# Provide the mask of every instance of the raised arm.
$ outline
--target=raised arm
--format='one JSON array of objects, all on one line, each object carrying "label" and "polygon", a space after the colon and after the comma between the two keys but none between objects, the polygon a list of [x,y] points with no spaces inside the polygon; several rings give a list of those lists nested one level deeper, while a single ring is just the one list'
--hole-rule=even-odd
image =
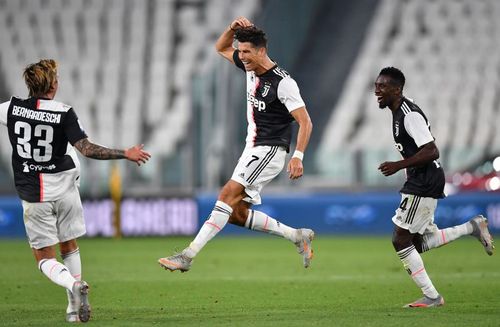
[{"label": "raised arm", "polygon": [[234,50],[233,46],[233,42],[234,32],[238,29],[242,27],[247,27],[253,25],[247,18],[243,17],[238,17],[230,23],[228,27],[224,30],[216,42],[215,47],[218,53],[225,58],[234,64],[233,56]]},{"label": "raised arm", "polygon": [[139,166],[149,160],[151,156],[149,153],[143,150],[144,145],[136,145],[130,148],[124,150],[112,149],[93,143],[87,138],[83,138],[75,143],[74,147],[78,149],[80,153],[86,157],[94,159],[102,160],[125,159],[136,162]]},{"label": "raised arm", "polygon": [[308,145],[313,126],[311,120],[307,111],[305,107],[302,107],[292,111],[291,114],[297,122],[299,126],[297,138],[297,144],[293,155],[288,164],[287,170],[291,179],[295,179],[300,178],[303,174],[303,164],[302,162],[304,153]]}]

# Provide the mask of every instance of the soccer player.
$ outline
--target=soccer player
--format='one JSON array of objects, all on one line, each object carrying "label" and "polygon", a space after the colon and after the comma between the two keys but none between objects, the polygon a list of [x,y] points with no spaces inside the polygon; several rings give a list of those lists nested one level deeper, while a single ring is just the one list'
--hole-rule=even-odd
[{"label": "soccer player", "polygon": [[[302,255],[304,267],[309,267],[313,254],[311,244],[315,233],[309,229],[295,229],[282,223],[262,212],[251,209],[252,204],[261,204],[260,194],[263,187],[279,174],[285,164],[286,154],[289,150],[292,134],[292,122],[296,121],[299,125],[296,148],[288,164],[287,170],[291,179],[299,179],[303,173],[302,159],[312,131],[312,124],[296,83],[289,74],[268,57],[266,34],[256,27],[246,17],[240,17],[231,22],[218,39],[215,46],[219,54],[246,73],[247,89],[246,93],[248,129],[245,148],[235,168],[231,178],[223,187],[213,210],[193,241],[180,253],[158,260],[161,266],[171,271],[179,270],[183,272],[189,270],[193,259],[200,251],[228,222],[242,227],[283,237],[296,245],[298,252]],[[238,49],[233,48],[233,39],[238,40]]]},{"label": "soccer player", "polygon": [[493,255],[493,240],[488,230],[487,219],[480,215],[474,217],[464,224],[440,230],[434,222],[434,214],[438,199],[444,197],[444,190],[445,180],[444,173],[439,161],[439,151],[430,130],[430,123],[421,109],[411,100],[403,96],[403,89],[405,82],[405,77],[399,69],[392,67],[382,69],[375,83],[375,92],[380,110],[387,107],[391,110],[393,119],[392,128],[396,148],[404,159],[393,162],[383,162],[378,168],[384,176],[389,176],[402,169],[406,169],[407,180],[400,191],[402,200],[392,219],[395,225],[393,236],[393,245],[405,268],[413,280],[422,291],[424,296],[404,307],[432,307],[444,305],[444,300],[432,283],[425,269],[420,253],[424,252],[451,242],[465,235],[472,235],[480,241],[488,255]]},{"label": "soccer player", "polygon": [[[143,145],[139,145],[123,150],[111,149],[92,143],[81,126],[74,109],[69,105],[53,100],[58,89],[57,63],[51,59],[45,59],[26,67],[23,74],[30,96],[26,99],[13,97],[8,101],[0,104],[0,123],[7,126],[9,138],[12,148],[12,167],[16,189],[22,201],[25,227],[29,242],[40,271],[56,284],[66,288],[68,297],[66,316],[68,322],[89,321],[91,308],[88,299],[88,284],[81,279],[81,263],[79,249],[76,239],[86,233],[83,212],[78,188],[79,184],[80,166],[74,147],[87,157],[100,160],[119,159],[127,159],[140,165],[150,159],[150,154],[143,150]],[[55,244],[58,244],[63,263],[56,260]]]}]

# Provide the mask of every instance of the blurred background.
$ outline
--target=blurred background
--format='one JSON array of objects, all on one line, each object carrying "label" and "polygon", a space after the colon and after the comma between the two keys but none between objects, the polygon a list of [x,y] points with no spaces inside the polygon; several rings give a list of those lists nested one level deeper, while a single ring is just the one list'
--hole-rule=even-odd
[{"label": "blurred background", "polygon": [[[313,135],[304,159],[305,175],[300,181],[290,181],[285,172],[264,189],[262,210],[290,225],[314,227],[318,233],[391,233],[391,218],[400,200],[398,191],[406,179],[403,172],[387,178],[376,169],[381,162],[400,158],[393,145],[390,111],[379,111],[372,85],[382,67],[391,66],[399,67],[406,75],[405,95],[415,100],[429,118],[447,177],[446,193],[450,196],[440,202],[435,220],[442,226],[461,223],[480,213],[488,216],[493,230],[500,231],[500,58],[500,2],[495,0],[354,0],[350,1],[308,0],[0,0],[0,101],[7,101],[11,95],[26,97],[27,91],[22,76],[23,67],[44,58],[53,58],[59,62],[60,87],[56,99],[74,107],[87,133],[93,141],[110,147],[123,148],[142,142],[154,157],[140,169],[132,163],[91,160],[81,157],[81,187],[89,236],[194,234],[211,209],[218,190],[230,177],[243,148],[246,131],[245,75],[216,54],[214,47],[216,39],[236,16],[247,16],[268,34],[270,56],[297,80],[314,125]],[[24,236],[21,207],[15,192],[10,164],[11,150],[5,127],[0,132],[0,236]],[[225,233],[237,233],[243,230],[228,227]]]}]

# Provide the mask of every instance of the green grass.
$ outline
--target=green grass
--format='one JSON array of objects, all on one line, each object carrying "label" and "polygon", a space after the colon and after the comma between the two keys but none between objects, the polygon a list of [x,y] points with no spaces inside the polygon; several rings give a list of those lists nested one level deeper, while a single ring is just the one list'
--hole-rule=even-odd
[{"label": "green grass", "polygon": [[[157,258],[171,254],[173,248],[181,249],[191,241],[187,238],[144,238],[119,240],[97,239],[84,239],[79,242],[83,260],[84,276],[91,286],[92,319],[87,325],[100,326],[360,326],[498,326],[500,322],[500,263],[497,256],[488,257],[478,242],[471,238],[459,240],[451,244],[423,255],[426,267],[435,285],[444,296],[447,303],[444,307],[432,309],[402,309],[402,305],[420,297],[420,292],[403,269],[390,243],[390,236],[377,238],[361,237],[333,237],[319,236],[314,243],[316,257],[308,270],[301,267],[301,259],[292,245],[282,239],[264,236],[255,238],[241,237],[219,237],[210,242],[196,259],[190,272],[182,274],[164,271],[156,263]],[[27,242],[23,240],[1,240],[0,248],[0,326],[69,326],[64,321],[66,297],[63,289],[51,283],[38,271]]]}]

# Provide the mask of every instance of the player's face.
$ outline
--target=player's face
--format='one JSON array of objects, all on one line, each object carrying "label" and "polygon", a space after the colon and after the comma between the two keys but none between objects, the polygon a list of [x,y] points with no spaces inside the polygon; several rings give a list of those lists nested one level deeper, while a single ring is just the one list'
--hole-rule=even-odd
[{"label": "player's face", "polygon": [[265,56],[265,52],[264,48],[259,48],[255,47],[252,43],[248,42],[240,42],[238,45],[239,55],[239,59],[243,62],[246,71],[254,71],[259,68],[262,61]]},{"label": "player's face", "polygon": [[399,96],[399,87],[395,85],[390,77],[383,75],[379,75],[375,83],[375,96],[377,97],[377,101],[381,109],[385,108],[393,103]]}]

